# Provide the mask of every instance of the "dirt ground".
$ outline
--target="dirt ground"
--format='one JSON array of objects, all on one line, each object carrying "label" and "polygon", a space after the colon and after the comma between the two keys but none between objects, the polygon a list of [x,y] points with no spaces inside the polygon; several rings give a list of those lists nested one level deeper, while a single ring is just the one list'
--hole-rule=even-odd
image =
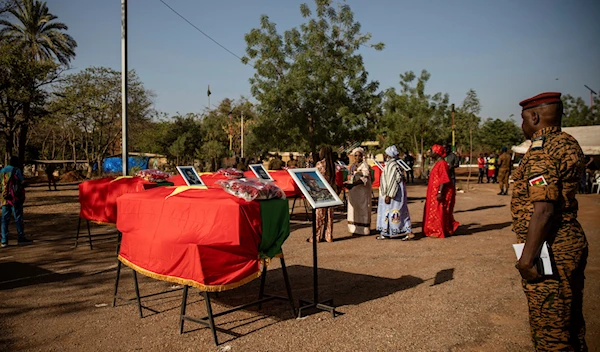
[{"label": "dirt ground", "polygon": [[[374,236],[356,238],[348,236],[344,212],[338,212],[334,230],[335,243],[319,243],[320,293],[322,298],[332,298],[341,315],[333,319],[328,312],[317,312],[301,319],[293,318],[285,301],[275,301],[264,304],[261,310],[253,308],[216,318],[217,327],[234,331],[234,335],[218,331],[221,346],[215,347],[209,330],[191,322],[186,323],[184,334],[179,335],[178,322],[182,288],[139,275],[140,289],[144,305],[155,311],[144,310],[144,318],[139,319],[136,305],[120,302],[115,309],[111,307],[116,264],[116,230],[108,226],[92,225],[94,249],[90,250],[85,238],[74,248],[79,207],[76,184],[59,185],[59,192],[50,192],[43,186],[29,188],[25,210],[26,230],[36,242],[31,246],[17,247],[13,236],[9,247],[0,250],[0,350],[5,351],[331,351],[531,351],[526,300],[522,291],[511,245],[516,240],[511,228],[508,196],[497,196],[496,184],[471,184],[472,190],[457,195],[456,218],[461,224],[458,235],[445,239],[422,238],[416,241],[377,241]],[[580,219],[590,244],[584,303],[584,312],[588,328],[587,339],[591,351],[600,351],[600,218],[600,195],[580,195]],[[283,247],[295,301],[312,296],[312,246],[305,241],[312,229],[298,206],[292,218],[292,233]],[[213,298],[213,310],[217,312],[255,299],[258,295],[259,279]],[[415,232],[421,231],[425,184],[408,185],[409,207]],[[284,295],[285,291],[279,263],[275,260],[268,269],[267,292]],[[196,289],[191,289],[187,312],[198,317],[206,314],[205,303]],[[128,298],[134,297],[131,269],[124,268],[119,294]]]}]

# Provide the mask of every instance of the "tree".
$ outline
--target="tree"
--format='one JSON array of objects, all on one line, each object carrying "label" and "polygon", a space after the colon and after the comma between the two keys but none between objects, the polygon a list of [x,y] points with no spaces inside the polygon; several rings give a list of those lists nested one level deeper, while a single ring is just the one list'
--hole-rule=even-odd
[{"label": "tree", "polygon": [[498,119],[487,118],[478,132],[478,138],[481,149],[494,152],[498,152],[503,146],[507,146],[509,148],[514,145],[518,145],[524,141],[524,137],[521,129],[517,126],[513,120],[507,120],[505,121]]},{"label": "tree", "polygon": [[[96,163],[100,166],[104,157],[110,152],[114,153],[120,152],[121,126],[121,72],[102,67],[90,67],[78,73],[67,76],[65,80],[56,86],[56,98],[52,103],[52,109],[54,116],[58,119],[66,119],[65,123],[77,125],[79,137],[79,149],[83,151],[84,156],[88,161],[88,177],[91,176],[93,164]],[[145,88],[134,71],[130,71],[128,81],[128,117],[131,130],[136,131],[136,127],[148,123],[154,112],[152,108],[152,101],[153,93]]]},{"label": "tree", "polygon": [[21,136],[26,138],[27,126],[33,119],[27,120],[23,113],[27,106],[28,111],[33,111],[36,116],[43,116],[45,112],[44,106],[48,93],[42,88],[55,81],[62,72],[57,64],[51,61],[40,62],[32,60],[18,47],[0,38],[0,128],[5,139],[5,163],[12,153],[16,144],[19,155],[24,156],[25,150],[24,144],[20,144]]},{"label": "tree", "polygon": [[475,90],[471,89],[467,92],[466,96],[461,105],[456,111],[455,116],[455,141],[457,146],[457,150],[471,150],[471,136],[476,134],[481,120],[482,119],[478,116],[481,110],[481,105],[479,99]]},{"label": "tree", "polygon": [[[64,32],[69,29],[64,23],[56,22],[57,16],[50,13],[45,2],[37,0],[22,0],[14,2],[14,6],[8,8],[8,13],[12,14],[18,22],[11,22],[0,18],[0,37],[23,50],[30,59],[39,62],[44,62],[56,60],[66,66],[75,55],[74,49],[77,45],[76,41],[69,35]],[[19,158],[24,161],[28,128],[32,121],[33,113],[32,109],[33,99],[37,96],[36,91],[37,82],[34,77],[30,77],[24,84],[24,88],[28,90],[30,100],[23,103],[22,110],[23,120],[19,134]]]},{"label": "tree", "polygon": [[596,96],[594,99],[594,105],[591,107],[586,104],[582,98],[576,98],[568,94],[562,97],[564,108],[564,112],[565,116],[562,120],[562,126],[566,127],[583,126],[596,125],[600,124],[600,100]]},{"label": "tree", "polygon": [[426,147],[447,138],[448,132],[448,106],[449,98],[447,94],[437,93],[432,96],[425,93],[425,86],[431,75],[427,71],[423,70],[418,78],[412,70],[400,75],[400,83],[401,89],[399,94],[393,87],[389,89],[384,93],[383,108],[384,112],[379,125],[380,134],[385,133],[385,145],[395,144],[398,148],[423,152]]},{"label": "tree", "polygon": [[[375,122],[376,93],[378,82],[368,80],[368,74],[364,66],[362,57],[358,52],[360,47],[369,43],[372,35],[361,33],[361,24],[354,20],[354,15],[348,5],[332,6],[332,0],[316,0],[316,18],[312,17],[312,12],[307,4],[300,5],[300,13],[308,21],[281,34],[265,14],[260,19],[260,28],[253,29],[244,37],[247,44],[245,63],[252,62],[256,72],[250,80],[252,95],[259,101],[257,123],[254,134],[257,139],[269,143],[264,147],[309,149],[315,151],[320,143],[338,145],[352,139],[361,139],[367,136]],[[372,45],[377,51],[383,49],[383,43]]]}]

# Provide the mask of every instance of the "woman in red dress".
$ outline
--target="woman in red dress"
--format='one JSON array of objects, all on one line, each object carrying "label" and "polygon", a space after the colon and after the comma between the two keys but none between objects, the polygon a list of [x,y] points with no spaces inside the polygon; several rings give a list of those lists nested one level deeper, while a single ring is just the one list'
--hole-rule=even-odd
[{"label": "woman in red dress", "polygon": [[431,237],[444,238],[453,234],[460,224],[454,220],[453,213],[456,193],[449,177],[449,164],[443,159],[446,155],[445,149],[439,145],[432,146],[432,158],[437,161],[430,173],[428,184],[427,194],[423,218],[423,231],[425,236]]}]

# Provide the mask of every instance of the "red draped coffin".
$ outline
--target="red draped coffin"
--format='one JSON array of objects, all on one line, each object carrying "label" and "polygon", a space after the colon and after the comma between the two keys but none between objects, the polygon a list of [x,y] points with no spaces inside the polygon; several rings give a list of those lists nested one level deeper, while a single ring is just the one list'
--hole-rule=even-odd
[{"label": "red draped coffin", "polygon": [[[261,205],[258,201],[248,202],[228,194],[220,189],[188,190],[169,197],[175,189],[171,187],[161,187],[144,192],[121,195],[117,201],[118,207],[117,228],[123,233],[119,259],[125,264],[145,275],[158,279],[196,287],[206,291],[222,291],[239,286],[259,276],[260,270],[259,246],[261,242]],[[289,234],[289,216],[271,216],[281,223],[281,228],[287,227],[286,239]],[[288,214],[287,201],[276,200],[278,206],[284,204],[280,214]]]}]

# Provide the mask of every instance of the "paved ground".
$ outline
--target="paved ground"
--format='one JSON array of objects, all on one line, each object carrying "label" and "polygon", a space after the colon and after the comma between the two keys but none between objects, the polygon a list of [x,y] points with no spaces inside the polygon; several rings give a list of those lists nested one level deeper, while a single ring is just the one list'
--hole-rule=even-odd
[{"label": "paved ground", "polygon": [[[185,333],[180,335],[177,328],[182,289],[171,284],[140,276],[141,295],[164,293],[144,299],[144,304],[158,312],[145,311],[144,319],[138,318],[136,306],[121,303],[115,308],[110,307],[115,273],[115,229],[93,225],[94,249],[90,250],[85,243],[73,249],[79,207],[76,186],[60,186],[60,192],[49,192],[42,187],[30,189],[25,210],[27,232],[33,235],[37,243],[26,247],[9,246],[0,252],[0,350],[113,351],[226,351],[531,351],[526,302],[522,292],[511,246],[516,236],[510,231],[509,197],[497,196],[496,185],[472,185],[473,189],[457,196],[456,217],[462,225],[457,236],[446,239],[422,239],[412,242],[376,241],[373,236],[358,238],[348,237],[344,215],[340,212],[335,227],[336,242],[319,244],[320,290],[322,298],[333,298],[343,315],[333,318],[326,312],[316,313],[302,319],[295,319],[284,302],[266,303],[261,311],[248,310],[215,319],[220,327],[233,330],[237,337],[219,331],[221,346],[215,347],[209,330],[188,322]],[[587,322],[590,351],[600,351],[600,259],[597,254],[600,243],[600,197],[596,195],[580,196],[580,218],[590,243],[584,309]],[[292,223],[292,233],[284,248],[295,299],[309,298],[312,292],[311,280],[312,248],[305,241],[311,230],[298,208]],[[223,293],[214,299],[216,311],[254,299],[258,292],[258,279],[240,288]],[[412,185],[408,187],[411,214],[415,231],[420,232],[425,185]],[[267,290],[279,294],[284,293],[279,264],[274,262],[268,271]],[[201,316],[205,311],[204,303],[197,290],[191,290],[188,312]],[[121,293],[129,298],[134,295],[131,271],[126,269],[121,282]]]}]

